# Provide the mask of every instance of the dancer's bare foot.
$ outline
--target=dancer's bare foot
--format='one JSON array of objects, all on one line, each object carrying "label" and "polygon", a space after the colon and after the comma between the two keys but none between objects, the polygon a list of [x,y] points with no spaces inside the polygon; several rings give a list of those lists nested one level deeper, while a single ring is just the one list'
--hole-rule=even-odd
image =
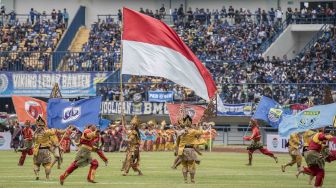
[{"label": "dancer's bare foot", "polygon": [[296,178],[298,178],[301,173],[303,173],[303,170],[299,170],[296,174]]},{"label": "dancer's bare foot", "polygon": [[285,166],[283,165],[281,165],[281,168],[282,172],[285,172]]},{"label": "dancer's bare foot", "polygon": [[276,163],[278,163],[278,158],[274,156],[275,157],[273,157]]}]

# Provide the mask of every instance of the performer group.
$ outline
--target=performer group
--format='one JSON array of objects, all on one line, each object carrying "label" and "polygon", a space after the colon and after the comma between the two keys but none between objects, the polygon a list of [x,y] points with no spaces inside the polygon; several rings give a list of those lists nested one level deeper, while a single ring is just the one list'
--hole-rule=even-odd
[{"label": "performer group", "polygon": [[[137,115],[132,119],[129,126],[122,126],[120,120],[109,126],[106,130],[100,130],[94,125],[89,125],[82,131],[71,125],[64,130],[56,129],[48,129],[44,119],[39,116],[36,120],[34,131],[30,121],[26,121],[22,129],[17,122],[14,124],[12,134],[12,146],[15,151],[21,152],[18,165],[23,166],[27,156],[33,156],[34,170],[36,180],[40,180],[40,167],[43,166],[46,180],[50,178],[51,170],[55,164],[60,170],[63,159],[63,154],[69,152],[71,144],[77,146],[77,152],[74,160],[59,177],[60,185],[64,184],[68,176],[78,168],[90,165],[87,177],[87,181],[91,183],[96,183],[95,176],[99,163],[97,159],[92,158],[92,152],[96,153],[103,162],[107,165],[108,159],[103,152],[116,151],[125,151],[125,158],[122,163],[122,175],[126,177],[131,169],[140,176],[144,175],[140,167],[141,158],[140,151],[173,151],[176,157],[171,168],[176,169],[180,164],[182,167],[182,176],[185,183],[195,183],[196,165],[201,163],[197,155],[201,155],[200,149],[202,145],[206,149],[213,145],[211,143],[217,135],[212,122],[199,124],[194,124],[191,117],[187,115],[182,117],[175,126],[167,126],[166,122],[162,121],[160,126],[153,119],[146,123],[141,123]],[[281,165],[281,171],[285,172],[287,167],[296,165],[297,170],[296,177],[303,173],[309,175],[309,183],[310,185],[315,177],[314,187],[322,187],[325,174],[325,162],[331,162],[336,160],[336,151],[328,151],[328,142],[335,138],[331,133],[326,133],[324,128],[316,130],[311,130],[301,133],[291,133],[288,143],[288,150],[290,158],[288,163]],[[263,154],[273,158],[277,164],[279,159],[271,152],[265,148],[261,142],[261,137],[258,120],[251,119],[250,124],[252,133],[251,136],[244,136],[243,139],[252,143],[247,147],[248,161],[247,165],[252,165],[253,154],[257,149]],[[302,165],[302,158],[306,159],[306,165]]]}]

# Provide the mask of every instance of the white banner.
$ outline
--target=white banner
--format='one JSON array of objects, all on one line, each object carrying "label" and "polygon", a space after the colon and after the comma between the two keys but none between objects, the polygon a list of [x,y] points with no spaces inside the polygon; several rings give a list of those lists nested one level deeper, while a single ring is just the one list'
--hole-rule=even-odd
[{"label": "white banner", "polygon": [[278,135],[271,134],[267,134],[267,149],[274,152],[288,152],[288,147],[284,146],[288,143],[289,137],[281,137]]},{"label": "white banner", "polygon": [[[289,137],[281,137],[278,135],[271,134],[267,134],[267,149],[274,152],[288,152],[288,147],[285,147],[285,146],[289,140]],[[329,142],[329,149],[332,150],[336,150],[336,144]],[[302,140],[301,143],[303,143]],[[302,152],[301,149],[300,152]]]},{"label": "white banner", "polygon": [[10,149],[11,136],[10,132],[0,132],[0,150],[10,150],[11,148]]}]

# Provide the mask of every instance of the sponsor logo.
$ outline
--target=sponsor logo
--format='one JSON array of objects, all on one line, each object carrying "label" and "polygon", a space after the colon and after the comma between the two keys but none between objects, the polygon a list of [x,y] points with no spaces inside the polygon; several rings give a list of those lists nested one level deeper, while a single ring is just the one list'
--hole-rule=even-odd
[{"label": "sponsor logo", "polygon": [[273,138],[272,143],[273,147],[276,148],[278,147],[279,142],[277,138]]},{"label": "sponsor logo", "polygon": [[196,111],[192,108],[187,108],[189,107],[185,108],[185,110],[186,114],[190,116],[192,118],[196,115]]},{"label": "sponsor logo", "polygon": [[134,103],[138,103],[142,101],[142,95],[139,93],[135,93],[133,96],[133,101]]},{"label": "sponsor logo", "polygon": [[271,108],[268,114],[268,118],[271,122],[275,123],[279,121],[281,117],[282,113],[282,110],[281,109]]},{"label": "sponsor logo", "polygon": [[0,74],[0,93],[6,91],[6,90],[8,86],[8,79],[6,75],[4,74]]},{"label": "sponsor logo", "polygon": [[43,117],[43,112],[42,107],[38,102],[34,101],[26,101],[24,107],[25,105],[25,110],[26,112],[31,118],[36,119],[37,119],[39,115],[42,117]]},{"label": "sponsor logo", "polygon": [[244,106],[243,109],[244,115],[251,115],[252,107],[253,106]]},{"label": "sponsor logo", "polygon": [[69,107],[65,108],[63,112],[62,123],[67,123],[78,119],[81,115],[81,107]]}]

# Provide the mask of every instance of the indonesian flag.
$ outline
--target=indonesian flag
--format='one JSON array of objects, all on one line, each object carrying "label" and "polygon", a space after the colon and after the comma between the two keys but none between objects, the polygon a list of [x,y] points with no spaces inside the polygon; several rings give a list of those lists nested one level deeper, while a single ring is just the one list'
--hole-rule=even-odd
[{"label": "indonesian flag", "polygon": [[151,17],[123,7],[123,23],[122,44],[123,50],[122,61],[122,67],[121,74],[139,75],[163,77],[183,86],[194,90],[197,95],[208,101],[214,97],[217,89],[215,84],[209,72],[201,62],[183,42],[174,30],[161,21]]},{"label": "indonesian flag", "polygon": [[35,123],[35,122],[39,115],[45,120],[46,120],[47,114],[46,116],[47,103],[43,101],[31,97],[19,96],[12,96],[12,98],[14,106],[19,122],[25,122],[26,120],[30,120],[31,123]]},{"label": "indonesian flag", "polygon": [[198,124],[202,117],[206,108],[202,106],[185,104],[171,104],[167,103],[167,108],[169,113],[171,124],[176,125],[178,124],[178,121],[181,115],[181,110],[185,111],[182,113],[185,115],[189,115],[192,119],[193,120],[192,123],[194,124]]}]

